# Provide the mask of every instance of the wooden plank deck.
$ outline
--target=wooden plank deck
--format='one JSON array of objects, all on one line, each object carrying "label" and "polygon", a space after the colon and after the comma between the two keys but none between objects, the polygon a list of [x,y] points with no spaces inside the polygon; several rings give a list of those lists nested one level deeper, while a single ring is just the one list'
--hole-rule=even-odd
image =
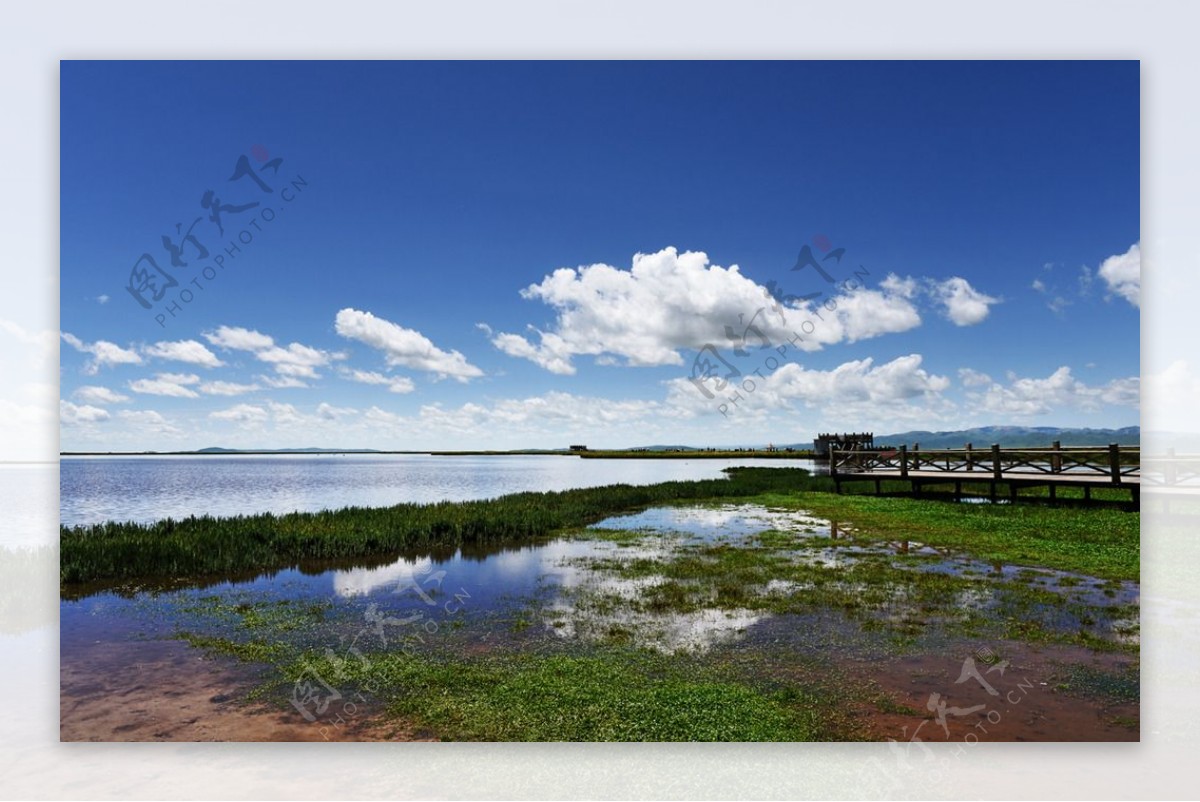
[{"label": "wooden plank deck", "polygon": [[908,450],[907,445],[894,450],[858,450],[832,451],[830,459],[830,473],[839,494],[844,483],[873,482],[878,494],[884,481],[907,481],[914,496],[919,496],[927,485],[953,485],[956,498],[961,498],[964,483],[989,485],[991,499],[996,499],[998,485],[1006,485],[1012,500],[1017,500],[1019,489],[1046,486],[1051,499],[1056,499],[1058,487],[1083,488],[1085,500],[1090,500],[1092,488],[1127,489],[1134,508],[1140,505],[1140,448],[1114,445],[1063,449],[1056,441],[1050,449],[1003,449],[996,443],[986,450],[977,450],[968,445],[966,449]]}]

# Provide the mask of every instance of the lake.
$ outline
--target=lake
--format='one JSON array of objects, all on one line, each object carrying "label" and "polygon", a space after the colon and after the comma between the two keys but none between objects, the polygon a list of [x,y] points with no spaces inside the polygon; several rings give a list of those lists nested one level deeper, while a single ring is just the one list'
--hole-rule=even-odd
[{"label": "lake", "polygon": [[307,454],[238,456],[70,457],[61,459],[60,486],[61,523],[66,526],[94,524],[112,520],[145,522],[196,515],[230,516],[240,514],[306,512],[350,506],[375,507],[398,504],[481,499],[519,492],[561,490],[621,483],[639,485],[720,477],[723,469],[731,465],[816,468],[808,459],[585,459],[567,456],[441,456],[417,455]]}]

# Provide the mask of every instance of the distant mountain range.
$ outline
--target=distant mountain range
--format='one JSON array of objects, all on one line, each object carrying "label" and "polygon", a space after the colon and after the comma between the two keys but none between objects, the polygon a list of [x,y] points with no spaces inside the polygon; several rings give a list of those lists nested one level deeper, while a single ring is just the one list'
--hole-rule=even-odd
[{"label": "distant mountain range", "polygon": [[[875,442],[882,445],[918,444],[925,448],[960,448],[969,442],[978,448],[996,443],[1009,448],[1026,448],[1049,445],[1056,439],[1064,446],[1106,445],[1114,442],[1123,445],[1140,445],[1140,426],[1133,426],[1116,429],[1094,428],[1032,427],[1008,426],[987,426],[961,430],[940,431],[916,430],[890,434],[876,434]],[[690,446],[676,445],[651,445],[638,448],[649,451],[698,451],[703,449]],[[803,442],[775,444],[776,448],[812,449],[812,440]],[[740,446],[744,448],[762,448],[763,444]]]},{"label": "distant mountain range", "polygon": [[1049,445],[1056,440],[1063,446],[1087,446],[1114,443],[1133,446],[1140,445],[1140,426],[1134,426],[1112,429],[1000,426],[987,426],[963,430],[937,432],[921,430],[875,436],[878,444],[893,445],[918,443],[925,448],[960,448],[969,442],[978,447],[996,443],[1008,448],[1026,448]]},{"label": "distant mountain range", "polygon": [[[918,444],[925,449],[960,448],[969,442],[976,447],[986,447],[993,443],[1009,448],[1024,448],[1048,446],[1057,439],[1063,446],[1087,446],[1114,443],[1132,446],[1141,444],[1140,426],[1123,427],[1118,429],[1002,426],[986,426],[962,430],[944,431],[919,430],[876,435],[875,442],[880,445]],[[147,454],[320,454],[453,454],[522,453],[526,454],[561,453],[567,449],[523,449],[461,452],[399,451],[361,448],[355,449],[323,448],[317,447],[264,449],[244,449],[217,447],[208,447],[192,452],[140,452]],[[714,450],[710,447],[659,444],[625,449],[656,452],[672,451],[679,452]],[[812,440],[795,443],[774,443],[777,449],[810,450],[813,446]],[[716,447],[718,451],[765,448],[765,443]],[[87,452],[62,452],[68,455]],[[1200,440],[1196,448],[1200,450]]]},{"label": "distant mountain range", "polygon": [[253,452],[288,453],[379,453],[378,449],[344,449],[311,447],[297,448],[262,449],[239,449],[219,447],[207,447],[193,452],[200,454],[217,454],[226,453],[233,454]]}]

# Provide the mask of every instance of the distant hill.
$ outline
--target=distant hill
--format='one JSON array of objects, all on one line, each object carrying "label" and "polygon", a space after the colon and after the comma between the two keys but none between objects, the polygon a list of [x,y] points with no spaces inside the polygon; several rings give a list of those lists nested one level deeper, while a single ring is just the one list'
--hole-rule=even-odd
[{"label": "distant hill", "polygon": [[380,453],[375,449],[344,449],[311,447],[297,448],[262,449],[242,449],[218,447],[207,447],[191,453],[200,454],[216,454],[261,453],[265,452],[274,453]]},{"label": "distant hill", "polygon": [[1123,445],[1140,445],[1140,426],[1135,426],[1112,429],[1000,426],[988,426],[956,431],[932,431],[920,430],[875,436],[875,442],[882,445],[918,444],[924,448],[960,448],[969,442],[978,447],[987,446],[993,443],[1009,448],[1026,448],[1049,445],[1057,439],[1064,446],[1079,446],[1106,445],[1114,442]]}]

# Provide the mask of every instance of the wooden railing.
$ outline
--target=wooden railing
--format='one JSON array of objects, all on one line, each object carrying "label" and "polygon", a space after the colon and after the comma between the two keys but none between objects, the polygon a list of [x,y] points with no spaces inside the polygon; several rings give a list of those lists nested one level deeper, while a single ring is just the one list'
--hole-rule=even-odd
[{"label": "wooden railing", "polygon": [[988,480],[1001,481],[1006,475],[1032,478],[1060,475],[1107,478],[1114,484],[1121,484],[1125,478],[1140,477],[1140,447],[1114,444],[1102,447],[1067,447],[1003,449],[996,443],[988,449],[910,449],[905,445],[893,450],[835,450],[831,451],[830,468],[832,475],[874,473],[893,474],[905,479],[913,472],[957,474]]}]

